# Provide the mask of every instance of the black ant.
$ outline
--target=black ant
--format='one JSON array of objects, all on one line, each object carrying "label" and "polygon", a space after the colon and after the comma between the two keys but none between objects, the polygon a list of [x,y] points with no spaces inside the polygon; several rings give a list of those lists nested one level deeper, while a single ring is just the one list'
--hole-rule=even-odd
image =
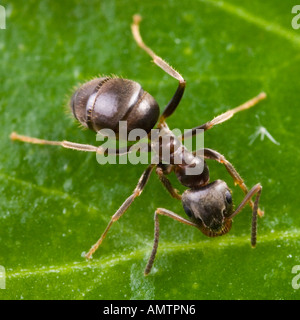
[{"label": "black ant", "polygon": [[[181,100],[186,86],[186,82],[181,75],[157,55],[143,42],[139,29],[141,19],[140,15],[134,15],[132,27],[133,36],[137,44],[152,57],[155,64],[172,77],[179,81],[178,88],[160,116],[158,104],[152,96],[141,88],[139,83],[126,79],[105,77],[97,78],[82,85],[74,94],[71,100],[70,106],[74,116],[82,125],[96,132],[103,128],[110,128],[118,135],[118,121],[127,120],[128,131],[137,128],[143,129],[150,135],[151,129],[157,124],[157,129],[174,137],[169,144],[163,145],[159,141],[159,148],[169,148],[170,162],[165,164],[160,154],[158,164],[150,164],[143,173],[133,193],[129,196],[112,217],[100,238],[84,257],[90,258],[101,244],[114,222],[122,216],[132,203],[142,192],[154,168],[160,180],[172,197],[181,200],[184,210],[191,220],[186,219],[167,209],[159,208],[155,211],[155,228],[153,248],[144,272],[146,276],[151,270],[158,247],[159,235],[159,216],[164,215],[184,224],[195,227],[208,237],[214,237],[224,235],[230,230],[233,218],[249,203],[252,208],[252,222],[251,243],[254,248],[256,244],[257,214],[262,216],[263,212],[258,207],[262,186],[258,183],[249,191],[241,177],[231,164],[219,153],[215,150],[204,148],[202,158],[195,152],[188,151],[179,140],[173,135],[167,125],[165,120],[174,113]],[[231,192],[225,181],[219,180],[209,183],[209,171],[205,159],[215,160],[224,165],[236,184],[241,188],[245,195],[244,199],[234,211]],[[10,139],[37,144],[56,145],[75,150],[102,154],[106,152],[103,148],[90,145],[80,144],[67,141],[50,141],[19,135],[13,131]],[[250,108],[266,97],[266,93],[262,93],[241,105],[222,114],[207,122],[188,131],[188,136],[193,136],[197,133],[197,129],[208,130],[214,126],[228,120],[237,112]],[[167,177],[171,172],[175,173],[180,183],[188,188],[182,195],[173,187]],[[202,163],[203,169],[202,174],[188,175],[186,170],[197,163]],[[180,165],[174,162],[175,154],[183,159]],[[115,154],[123,154],[130,151],[117,149]],[[256,194],[254,202],[250,199]],[[185,161],[186,157],[190,160]]]}]

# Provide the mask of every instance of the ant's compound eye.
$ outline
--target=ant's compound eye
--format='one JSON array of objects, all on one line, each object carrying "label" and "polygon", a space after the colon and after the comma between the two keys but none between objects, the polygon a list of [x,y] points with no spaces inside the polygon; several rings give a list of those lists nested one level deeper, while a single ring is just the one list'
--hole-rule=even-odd
[{"label": "ant's compound eye", "polygon": [[190,208],[184,203],[183,202],[183,207],[186,214],[191,218],[193,217],[193,214]]},{"label": "ant's compound eye", "polygon": [[230,192],[230,191],[227,190],[225,194],[225,198],[228,204],[232,204],[232,196]]}]

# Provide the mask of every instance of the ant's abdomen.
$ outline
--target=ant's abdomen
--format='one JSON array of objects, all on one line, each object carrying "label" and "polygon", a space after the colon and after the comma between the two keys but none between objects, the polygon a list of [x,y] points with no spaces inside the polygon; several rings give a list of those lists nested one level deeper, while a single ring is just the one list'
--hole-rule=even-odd
[{"label": "ant's abdomen", "polygon": [[127,121],[127,133],[134,129],[139,128],[145,130],[148,134],[156,123],[159,116],[159,107],[156,101],[148,92],[144,91],[138,83],[127,79],[103,77],[94,79],[84,84],[73,94],[70,105],[72,111],[75,118],[84,126],[96,132],[102,129],[107,128],[112,129],[117,135],[119,131],[119,121]]}]

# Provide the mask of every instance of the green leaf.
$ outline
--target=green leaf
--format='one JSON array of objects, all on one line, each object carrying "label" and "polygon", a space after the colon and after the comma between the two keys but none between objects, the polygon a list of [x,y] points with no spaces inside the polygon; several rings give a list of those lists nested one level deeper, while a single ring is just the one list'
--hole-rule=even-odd
[{"label": "green leaf", "polygon": [[[270,0],[266,1],[209,0],[187,1],[88,1],[30,1],[1,2],[6,10],[6,30],[0,30],[0,97],[1,130],[0,177],[0,264],[6,270],[6,289],[0,290],[0,299],[299,299],[300,293],[292,283],[295,276],[291,269],[300,263],[299,253],[300,225],[298,188],[299,170],[299,64],[300,30],[294,30],[291,26],[293,1]],[[154,174],[142,194],[119,221],[114,224],[105,240],[89,263],[82,256],[100,236],[112,215],[132,192],[145,166],[141,165],[99,165],[93,155],[50,146],[42,146],[13,142],[8,138],[11,132],[52,140],[64,140],[97,145],[95,134],[80,128],[64,110],[74,86],[100,74],[114,74],[137,81],[156,98],[162,109],[176,90],[177,83],[153,64],[148,56],[135,44],[130,31],[132,15],[138,12],[144,17],[140,30],[147,44],[182,73],[187,82],[185,95],[179,107],[168,121],[170,128],[187,129],[201,124],[265,90],[269,98],[252,109],[240,113],[229,121],[205,133],[205,146],[219,151],[235,166],[250,188],[259,181],[263,187],[260,206],[265,210],[265,216],[259,220],[257,248],[250,247],[251,210],[248,206],[235,218],[230,233],[220,238],[207,238],[198,231],[165,217],[160,218],[160,241],[154,268],[149,276],[144,277],[143,271],[152,248],[155,208],[163,207],[185,216],[181,203],[169,196]],[[224,179],[232,189],[235,205],[241,202],[243,195],[221,164],[209,162],[211,180]],[[273,143],[266,135],[262,141],[258,136],[250,146],[251,137],[262,127],[280,144]],[[185,190],[172,175],[171,182],[181,191]]]}]

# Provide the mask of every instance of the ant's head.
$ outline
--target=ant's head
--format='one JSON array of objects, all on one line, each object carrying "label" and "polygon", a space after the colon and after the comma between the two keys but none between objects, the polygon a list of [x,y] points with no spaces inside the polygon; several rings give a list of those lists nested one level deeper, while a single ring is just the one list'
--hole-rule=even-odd
[{"label": "ant's head", "polygon": [[233,212],[233,206],[231,192],[229,188],[225,182],[221,180],[217,180],[202,187],[186,190],[182,196],[182,203],[185,211],[192,221],[199,225],[200,230],[207,236],[217,236],[229,232],[231,225],[231,216]]}]

